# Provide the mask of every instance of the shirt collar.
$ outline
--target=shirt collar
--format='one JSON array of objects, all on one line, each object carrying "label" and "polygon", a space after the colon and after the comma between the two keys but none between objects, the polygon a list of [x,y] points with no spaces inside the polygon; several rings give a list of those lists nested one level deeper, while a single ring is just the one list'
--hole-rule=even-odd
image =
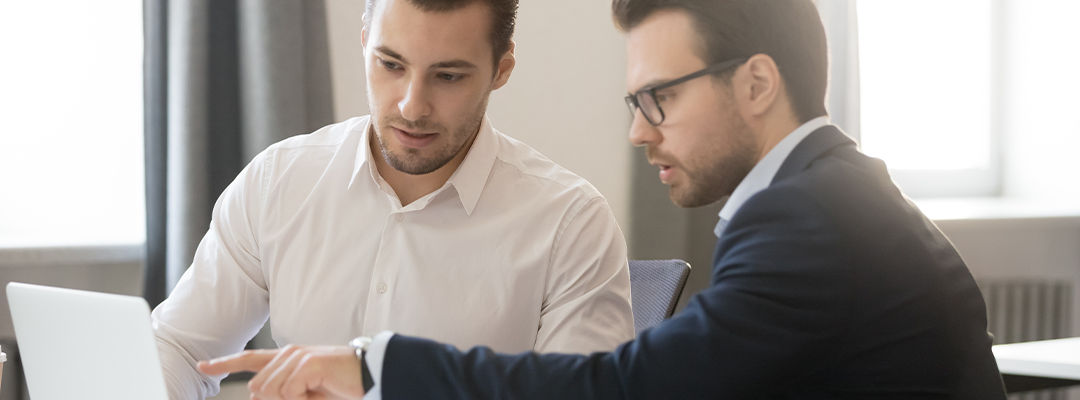
[{"label": "shirt collar", "polygon": [[[439,193],[449,186],[454,188],[463,207],[467,214],[471,215],[485,186],[497,155],[498,145],[495,131],[489,120],[485,115],[476,137],[465,158],[443,187],[437,190],[431,194]],[[367,168],[371,180],[378,186],[390,190],[378,173],[377,169],[372,161],[372,149],[369,136],[372,128],[369,115],[363,122],[356,125],[355,129],[361,129],[360,140],[354,162],[352,177],[348,186],[351,187],[360,176],[362,169]]]},{"label": "shirt collar", "polygon": [[354,161],[353,169],[349,185],[350,189],[353,186],[360,175],[362,168],[367,165],[370,177],[378,186],[379,181],[377,171],[373,164],[370,164],[372,153],[369,136],[371,129],[371,115],[363,117],[362,121],[354,126],[353,130],[359,129],[359,141]]},{"label": "shirt collar", "polygon": [[[828,116],[822,116],[813,119],[803,124],[790,133],[783,139],[760,160],[737,186],[719,212],[720,224],[726,224],[749,198],[768,187],[784,161],[795,147],[799,143],[812,132],[830,123]],[[718,237],[723,229],[719,224],[715,232]]]},{"label": "shirt collar", "polygon": [[461,202],[467,214],[471,215],[486,185],[498,153],[498,143],[495,131],[486,115],[482,122],[476,137],[463,162],[449,179],[447,183],[455,188]]}]

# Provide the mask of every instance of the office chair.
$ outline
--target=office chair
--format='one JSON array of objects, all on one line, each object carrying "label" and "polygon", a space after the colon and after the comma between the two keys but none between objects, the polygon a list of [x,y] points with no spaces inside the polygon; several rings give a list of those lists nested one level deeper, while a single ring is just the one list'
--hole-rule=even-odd
[{"label": "office chair", "polygon": [[629,269],[631,284],[633,314],[636,334],[659,323],[673,314],[677,302],[687,282],[691,266],[686,261],[674,259],[675,260],[629,260]]}]

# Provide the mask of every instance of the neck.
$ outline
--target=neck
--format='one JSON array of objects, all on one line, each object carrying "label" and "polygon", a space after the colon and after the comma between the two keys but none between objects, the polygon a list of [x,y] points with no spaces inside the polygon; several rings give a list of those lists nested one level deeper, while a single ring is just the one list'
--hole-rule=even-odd
[{"label": "neck", "polygon": [[785,114],[761,120],[755,130],[760,140],[760,146],[759,151],[756,157],[756,161],[760,161],[781,141],[796,129],[802,125],[794,115],[790,114]]},{"label": "neck", "polygon": [[462,163],[477,135],[475,134],[458,154],[444,165],[429,173],[417,175],[407,173],[400,171],[389,164],[382,153],[377,150],[379,146],[375,134],[373,125],[369,130],[370,149],[379,175],[386,181],[400,201],[403,207],[435,191],[444,185]]}]

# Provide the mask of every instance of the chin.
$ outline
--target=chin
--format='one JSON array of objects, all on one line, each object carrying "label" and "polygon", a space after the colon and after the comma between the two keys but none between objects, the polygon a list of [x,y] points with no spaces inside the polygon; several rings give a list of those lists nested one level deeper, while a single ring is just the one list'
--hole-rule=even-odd
[{"label": "chin", "polygon": [[669,197],[674,204],[682,208],[695,208],[709,205],[714,203],[719,200],[723,196],[714,196],[710,193],[703,193],[702,191],[684,190],[680,190],[673,186],[669,189]]},{"label": "chin", "polygon": [[687,197],[685,193],[682,193],[673,187],[669,189],[669,199],[677,206],[683,208],[692,208],[696,206],[691,203]]}]

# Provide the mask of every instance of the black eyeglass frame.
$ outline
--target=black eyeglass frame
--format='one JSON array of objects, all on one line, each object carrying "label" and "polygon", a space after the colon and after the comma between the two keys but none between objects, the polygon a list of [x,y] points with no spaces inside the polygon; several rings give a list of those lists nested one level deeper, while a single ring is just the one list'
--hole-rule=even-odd
[{"label": "black eyeglass frame", "polygon": [[654,121],[649,116],[647,112],[642,111],[642,114],[649,123],[654,126],[660,125],[667,117],[656,98],[656,92],[706,75],[718,73],[746,62],[749,58],[738,58],[720,62],[697,71],[669,81],[648,86],[628,95],[624,98],[632,114],[641,108],[638,98],[640,96],[647,95],[651,97],[652,103],[656,105],[657,110],[660,115],[659,121]]}]

